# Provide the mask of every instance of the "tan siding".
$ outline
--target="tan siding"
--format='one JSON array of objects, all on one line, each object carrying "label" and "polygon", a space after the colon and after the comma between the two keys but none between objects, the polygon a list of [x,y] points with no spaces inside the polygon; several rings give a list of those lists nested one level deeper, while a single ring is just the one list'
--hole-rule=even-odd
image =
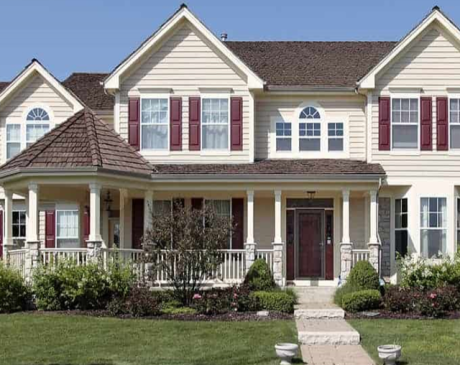
[{"label": "tan siding", "polygon": [[353,243],[353,247],[359,249],[363,249],[367,248],[367,243],[368,239],[366,239],[365,234],[365,198],[350,198],[350,238]]},{"label": "tan siding", "polygon": [[[191,25],[183,25],[155,52],[146,59],[127,79],[122,82],[120,104],[120,133],[124,138],[128,138],[127,122],[128,114],[128,95],[139,95],[139,88],[173,88],[173,96],[182,96],[183,138],[182,143],[184,151],[172,152],[167,156],[156,155],[147,152],[146,156],[150,161],[158,163],[181,162],[187,163],[214,162],[249,162],[249,125],[250,121],[249,100],[249,94],[245,79],[226,63],[197,31],[191,28]],[[233,151],[230,156],[205,156],[199,151],[188,151],[189,136],[188,123],[188,97],[193,96],[200,96],[199,88],[233,88],[232,96],[243,96],[243,151]]]},{"label": "tan siding", "polygon": [[254,207],[254,238],[258,248],[263,249],[272,249],[272,243],[274,238],[275,214],[275,204],[273,198],[264,198],[256,197]]},{"label": "tan siding", "polygon": [[[372,161],[381,163],[390,178],[395,177],[446,176],[460,177],[460,156],[452,153],[436,151],[436,105],[435,96],[447,96],[446,87],[460,87],[460,54],[458,46],[438,27],[432,26],[415,42],[413,46],[377,78],[376,91],[373,96],[372,115]],[[408,86],[422,88],[422,96],[433,96],[433,144],[434,150],[413,155],[378,150],[378,95],[390,95],[390,88],[405,87]]]},{"label": "tan siding", "polygon": [[365,102],[364,98],[360,96],[352,97],[320,97],[313,99],[308,97],[292,96],[287,97],[277,96],[265,96],[256,99],[255,147],[255,152],[256,158],[268,158],[270,149],[272,148],[270,134],[275,132],[271,130],[271,119],[274,117],[281,117],[292,121],[293,123],[297,121],[296,110],[301,104],[310,101],[319,104],[324,110],[326,114],[326,121],[328,117],[348,117],[349,123],[349,135],[345,137],[349,139],[349,155],[351,159],[357,159],[364,160],[366,157],[366,137]]},{"label": "tan siding", "polygon": [[35,75],[29,80],[25,86],[14,95],[0,111],[0,130],[2,143],[2,147],[0,151],[1,157],[0,161],[5,161],[4,151],[6,142],[5,131],[5,123],[13,123],[24,124],[24,115],[28,109],[35,105],[42,105],[48,107],[52,113],[52,118],[51,123],[54,124],[62,122],[74,114],[72,105],[68,102],[43,78],[39,75]]}]

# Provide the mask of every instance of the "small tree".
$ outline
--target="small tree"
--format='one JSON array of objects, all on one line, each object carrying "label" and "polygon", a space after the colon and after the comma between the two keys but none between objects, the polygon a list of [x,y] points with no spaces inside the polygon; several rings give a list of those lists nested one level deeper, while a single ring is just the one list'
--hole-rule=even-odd
[{"label": "small tree", "polygon": [[168,282],[172,287],[177,298],[185,305],[190,304],[194,294],[202,287],[204,280],[214,278],[216,270],[223,261],[223,255],[219,250],[227,248],[232,230],[232,220],[227,217],[220,215],[210,206],[205,206],[201,209],[186,208],[177,203],[173,208],[174,214],[156,214],[151,210],[151,227],[145,234],[143,239],[146,263],[152,264],[153,269],[150,274],[155,276],[157,272],[163,272]]}]

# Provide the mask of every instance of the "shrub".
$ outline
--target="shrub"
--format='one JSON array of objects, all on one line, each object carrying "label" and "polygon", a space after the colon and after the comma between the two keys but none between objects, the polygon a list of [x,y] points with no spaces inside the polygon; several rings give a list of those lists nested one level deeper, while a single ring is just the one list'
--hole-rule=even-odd
[{"label": "shrub", "polygon": [[79,266],[73,261],[61,261],[55,267],[51,266],[41,266],[35,271],[33,288],[36,296],[36,303],[38,308],[44,310],[66,310],[79,309],[83,310],[94,309],[104,309],[110,300],[115,296],[121,298],[126,296],[133,281],[132,275],[128,266],[110,266],[108,270],[105,270],[96,263],[89,263],[84,266]]},{"label": "shrub", "polygon": [[263,259],[257,259],[251,266],[247,273],[244,281],[244,285],[248,287],[252,291],[270,291],[276,287],[272,274],[268,265]]},{"label": "shrub", "polygon": [[17,311],[25,310],[30,299],[30,291],[24,280],[18,271],[7,267],[2,263],[0,261],[0,313],[9,313]]},{"label": "shrub", "polygon": [[343,295],[342,304],[344,310],[351,312],[356,312],[368,310],[378,309],[381,305],[381,296],[379,291],[370,289],[371,290],[365,290],[357,291]]},{"label": "shrub", "polygon": [[380,285],[379,275],[376,271],[368,261],[358,261],[355,265],[350,272],[346,283],[357,290],[367,290],[369,289],[378,290]]},{"label": "shrub", "polygon": [[186,307],[179,307],[177,308],[166,308],[162,310],[163,315],[164,314],[171,315],[192,315],[197,314],[197,312],[194,308]]},{"label": "shrub", "polygon": [[415,291],[408,289],[402,288],[398,286],[392,286],[387,289],[383,298],[385,308],[393,312],[400,313],[406,313],[411,312],[415,310],[415,304],[418,299]]},{"label": "shrub", "polygon": [[192,307],[196,309],[199,314],[219,314],[231,311],[247,311],[255,309],[254,308],[250,290],[245,285],[238,287],[234,287],[222,289],[214,289],[203,291],[194,295],[192,305]]},{"label": "shrub", "polygon": [[135,317],[155,316],[160,314],[160,305],[157,299],[147,287],[132,287],[128,295],[124,298],[115,298],[109,303],[108,308],[109,312],[113,315],[129,315]]},{"label": "shrub", "polygon": [[271,292],[257,291],[250,294],[253,300],[253,305],[259,310],[265,310],[281,312],[286,313],[293,313],[294,309],[295,301],[295,297],[291,294],[281,290],[279,291],[269,291]]},{"label": "shrub", "polygon": [[334,295],[334,303],[339,306],[342,307],[343,297],[344,295],[358,291],[347,282],[342,286],[337,289]]}]

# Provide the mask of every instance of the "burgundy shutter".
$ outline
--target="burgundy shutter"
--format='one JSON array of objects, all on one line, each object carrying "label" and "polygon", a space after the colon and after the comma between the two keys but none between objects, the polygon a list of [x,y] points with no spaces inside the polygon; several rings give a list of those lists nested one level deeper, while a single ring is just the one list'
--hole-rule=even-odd
[{"label": "burgundy shutter", "polygon": [[438,97],[437,100],[437,150],[444,151],[448,150],[448,97]]},{"label": "burgundy shutter", "polygon": [[243,99],[240,97],[231,97],[231,106],[230,110],[231,116],[231,151],[239,151],[243,149],[242,135],[243,133]]},{"label": "burgundy shutter", "polygon": [[286,249],[287,255],[286,262],[287,260],[287,265],[286,272],[287,280],[295,280],[295,210],[286,210],[286,241],[287,245]]},{"label": "burgundy shutter", "polygon": [[193,198],[192,197],[191,202],[192,209],[201,210],[203,206],[203,198]]},{"label": "burgundy shutter", "polygon": [[47,210],[45,213],[45,247],[48,248],[55,248],[56,244],[55,239],[56,238],[55,234],[56,218],[55,214],[55,210]]},{"label": "burgundy shutter", "polygon": [[233,222],[234,230],[232,234],[232,249],[244,249],[244,198],[232,198],[232,208]]},{"label": "burgundy shutter", "polygon": [[189,100],[189,150],[194,151],[200,151],[200,129],[201,111],[200,113],[201,105],[201,101],[200,97],[190,97]]},{"label": "burgundy shutter", "polygon": [[174,151],[178,151],[182,150],[182,98],[178,97],[172,97],[170,100],[170,129],[171,127],[170,136],[170,150]]},{"label": "burgundy shutter", "polygon": [[422,97],[420,100],[420,118],[421,124],[420,122],[421,134],[421,150],[432,150],[432,97]]},{"label": "burgundy shutter", "polygon": [[380,97],[379,100],[379,150],[390,150],[390,138],[391,132],[390,127],[391,129],[390,122],[390,97]]},{"label": "burgundy shutter", "polygon": [[140,148],[140,98],[129,98],[128,115],[128,136],[129,144],[137,150],[141,149]]},{"label": "burgundy shutter", "polygon": [[84,211],[83,224],[83,231],[84,243],[84,247],[86,247],[86,243],[89,239],[90,231],[90,214],[89,207],[85,207]]},{"label": "burgundy shutter", "polygon": [[133,199],[132,202],[132,248],[137,249],[142,249],[142,239],[144,232],[144,199]]},{"label": "burgundy shutter", "polygon": [[3,212],[4,211],[0,210],[0,258],[4,257],[3,256],[3,226],[4,222],[3,217]]}]

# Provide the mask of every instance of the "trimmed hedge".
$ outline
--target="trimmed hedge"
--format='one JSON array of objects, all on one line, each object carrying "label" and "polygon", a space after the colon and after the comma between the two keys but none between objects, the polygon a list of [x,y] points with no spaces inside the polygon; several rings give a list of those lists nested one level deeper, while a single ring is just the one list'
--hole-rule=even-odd
[{"label": "trimmed hedge", "polygon": [[250,291],[269,291],[275,289],[276,285],[269,267],[265,260],[261,259],[256,259],[249,269],[245,277],[244,284]]},{"label": "trimmed hedge", "polygon": [[0,313],[8,313],[25,310],[31,298],[31,293],[29,287],[25,284],[24,280],[18,271],[7,267],[0,261]]},{"label": "trimmed hedge", "polygon": [[367,261],[360,261],[355,264],[348,277],[347,281],[347,285],[349,285],[357,290],[364,290],[373,289],[378,290],[380,286],[380,282],[378,274],[371,264]]},{"label": "trimmed hedge", "polygon": [[265,310],[281,312],[286,313],[293,313],[296,301],[295,297],[291,292],[283,291],[273,291],[269,292],[261,291],[257,291],[252,293],[251,292],[251,297],[254,302],[255,307],[260,310]]},{"label": "trimmed hedge", "polygon": [[363,290],[350,293],[343,295],[342,304],[343,309],[349,312],[358,312],[368,310],[378,309],[381,305],[382,301],[380,293],[378,290],[374,290]]}]

